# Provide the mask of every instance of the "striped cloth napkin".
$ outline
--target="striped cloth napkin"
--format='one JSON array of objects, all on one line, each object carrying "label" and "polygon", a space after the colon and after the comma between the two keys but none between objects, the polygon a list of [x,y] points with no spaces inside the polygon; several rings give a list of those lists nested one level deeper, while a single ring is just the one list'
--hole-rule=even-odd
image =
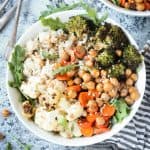
[{"label": "striped cloth napkin", "polygon": [[114,136],[110,139],[101,144],[97,144],[93,146],[95,148],[101,150],[150,150],[150,41],[149,40],[145,46],[144,45],[144,50],[145,50],[149,51],[145,55],[146,73],[146,87],[145,92],[142,103],[138,111],[134,117],[127,126],[116,135]]}]

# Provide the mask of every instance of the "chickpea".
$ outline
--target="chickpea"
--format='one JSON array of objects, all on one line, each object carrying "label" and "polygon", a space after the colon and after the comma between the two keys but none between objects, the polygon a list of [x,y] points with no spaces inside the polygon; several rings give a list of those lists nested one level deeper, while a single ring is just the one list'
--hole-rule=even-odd
[{"label": "chickpea", "polygon": [[113,98],[117,96],[117,89],[113,88],[112,90],[108,92],[109,96]]},{"label": "chickpea", "polygon": [[85,81],[83,82],[87,82],[91,80],[91,75],[88,73],[84,73],[82,77],[82,79]]},{"label": "chickpea", "polygon": [[128,77],[132,74],[132,70],[130,69],[126,69],[125,73],[126,77]]},{"label": "chickpea", "polygon": [[67,72],[67,76],[72,77],[75,75],[76,71],[74,70],[69,71]]},{"label": "chickpea", "polygon": [[137,100],[140,96],[139,92],[137,91],[132,91],[134,92],[130,93],[130,96],[132,100]]},{"label": "chickpea", "polygon": [[3,118],[4,117],[6,117],[10,116],[11,113],[8,109],[4,108],[1,113],[2,113]]},{"label": "chickpea", "polygon": [[127,96],[128,92],[129,91],[125,88],[124,87],[121,91],[120,95],[123,97]]},{"label": "chickpea", "polygon": [[130,3],[129,2],[125,2],[125,3],[124,7],[128,9],[130,7]]},{"label": "chickpea", "polygon": [[119,82],[118,82],[117,78],[110,78],[110,82],[115,86],[118,87],[119,86]]},{"label": "chickpea", "polygon": [[118,57],[122,56],[122,51],[120,50],[116,50],[115,52],[117,56],[120,56]]},{"label": "chickpea", "polygon": [[130,87],[129,88],[129,93],[131,93],[138,90],[137,89],[137,88],[132,86]]},{"label": "chickpea", "polygon": [[100,74],[99,71],[100,70],[94,69],[92,71],[91,69],[91,74],[94,78],[98,78]]},{"label": "chickpea", "polygon": [[92,48],[89,52],[89,55],[92,57],[96,57],[97,55],[97,51],[93,49]]},{"label": "chickpea", "polygon": [[96,98],[96,101],[99,107],[103,106],[104,102],[100,99],[102,98]]},{"label": "chickpea", "polygon": [[100,92],[104,91],[103,90],[103,85],[100,83],[99,82],[96,86],[96,90]]},{"label": "chickpea", "polygon": [[78,93],[73,90],[69,90],[68,93],[68,98],[69,98],[71,99],[76,98],[77,94]]},{"label": "chickpea", "polygon": [[74,81],[72,80],[68,80],[70,81],[67,81],[68,86],[72,86],[74,83]]},{"label": "chickpea", "polygon": [[85,82],[82,82],[82,86],[81,84],[82,89],[87,90],[87,87]]},{"label": "chickpea", "polygon": [[84,70],[79,70],[78,74],[80,78],[81,77],[82,79],[82,77],[85,72]]},{"label": "chickpea", "polygon": [[137,78],[137,74],[133,73],[132,75],[131,73],[131,78],[133,81],[137,81],[138,77]]},{"label": "chickpea", "polygon": [[84,47],[83,46],[79,46],[79,44],[76,48],[76,54],[77,58],[81,58],[80,59],[84,57],[86,53],[86,51]]},{"label": "chickpea", "polygon": [[95,89],[95,82],[91,81],[90,81],[86,83],[86,86],[88,90],[92,90]]},{"label": "chickpea", "polygon": [[110,83],[105,83],[103,88],[105,92],[109,92],[110,91],[113,89],[113,85]]},{"label": "chickpea", "polygon": [[87,111],[92,113],[94,112],[97,112],[98,111],[98,107],[96,101],[94,100],[89,100],[87,106],[87,108],[88,106]]},{"label": "chickpea", "polygon": [[89,67],[93,67],[93,61],[91,60],[87,60],[86,62],[85,60],[85,65]]},{"label": "chickpea", "polygon": [[133,85],[133,80],[130,78],[129,77],[126,81],[126,85],[131,86]]},{"label": "chickpea", "polygon": [[145,6],[144,3],[136,3],[136,8],[138,11],[142,11],[145,10]]},{"label": "chickpea", "polygon": [[67,61],[71,58],[70,57],[67,52],[64,51],[61,56],[61,59]]},{"label": "chickpea", "polygon": [[96,118],[96,126],[100,126],[105,124],[105,121],[103,117],[99,116]]},{"label": "chickpea", "polygon": [[106,93],[102,93],[101,98],[101,99],[105,101],[109,101],[110,100],[110,96]]},{"label": "chickpea", "polygon": [[103,70],[101,70],[101,75],[102,77],[106,77],[107,75],[107,71]]},{"label": "chickpea", "polygon": [[103,84],[109,83],[110,81],[110,80],[106,78],[107,79],[102,79]]},{"label": "chickpea", "polygon": [[95,81],[96,83],[100,83],[102,81],[101,78],[96,78]]},{"label": "chickpea", "polygon": [[77,84],[81,84],[82,81],[81,78],[77,77],[74,79],[74,83]]},{"label": "chickpea", "polygon": [[132,105],[134,102],[135,101],[131,99],[130,96],[127,96],[125,99],[125,100],[128,105]]}]

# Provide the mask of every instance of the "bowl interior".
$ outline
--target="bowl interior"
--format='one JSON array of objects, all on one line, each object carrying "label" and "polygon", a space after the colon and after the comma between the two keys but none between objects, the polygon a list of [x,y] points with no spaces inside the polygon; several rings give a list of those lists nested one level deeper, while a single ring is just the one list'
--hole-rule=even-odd
[{"label": "bowl interior", "polygon": [[150,11],[146,10],[148,11],[139,11],[127,9],[121,7],[114,4],[108,0],[101,0],[101,2],[102,2],[107,6],[121,13],[122,13],[133,16],[144,17],[150,17]]},{"label": "bowl interior", "polygon": [[[145,86],[145,67],[144,63],[143,63],[140,70],[138,74],[139,75],[139,79],[137,83],[137,87],[141,94],[140,98],[135,103],[132,107],[132,110],[129,116],[124,119],[122,123],[114,125],[112,129],[112,130],[106,133],[98,135],[96,135],[92,137],[84,137],[69,139],[67,139],[49,132],[47,132],[41,129],[35,124],[31,121],[27,120],[24,116],[23,118],[21,104],[19,101],[19,94],[17,90],[8,86],[8,83],[7,86],[8,94],[12,107],[20,121],[32,132],[36,135],[43,139],[47,140],[47,141],[62,145],[69,146],[82,146],[89,145],[100,142],[104,140],[109,138],[118,132],[126,125],[127,125],[132,118],[136,112],[141,103],[144,92]],[[40,22],[36,22],[38,23],[33,24],[21,37],[17,43],[18,44],[23,45],[30,39],[32,39],[38,35],[38,33],[48,28],[42,26]],[[70,17],[74,15],[83,14],[85,13],[85,11],[73,10],[71,11],[67,11],[51,15],[51,17],[58,17],[63,21],[65,22]],[[136,43],[126,30],[123,29],[126,34],[128,37],[131,43],[137,47]],[[12,80],[12,75],[7,66],[7,84],[8,82],[8,81]],[[119,25],[109,18],[107,21],[113,24]]]}]

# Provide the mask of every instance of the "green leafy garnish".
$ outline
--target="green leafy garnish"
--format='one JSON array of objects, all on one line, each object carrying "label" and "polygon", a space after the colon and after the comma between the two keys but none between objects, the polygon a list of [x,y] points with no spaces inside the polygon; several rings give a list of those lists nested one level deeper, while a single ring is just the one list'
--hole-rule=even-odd
[{"label": "green leafy garnish", "polygon": [[53,30],[56,30],[61,29],[65,30],[65,23],[61,22],[59,18],[57,17],[56,19],[50,18],[41,18],[41,21],[44,26],[48,26],[49,27]]},{"label": "green leafy garnish", "polygon": [[53,13],[59,12],[62,11],[71,10],[80,6],[81,6],[82,0],[81,2],[73,3],[72,5],[68,5],[64,3],[60,3],[58,7],[50,6],[52,5],[47,5],[47,10],[42,12],[41,11],[41,15],[39,19],[40,19],[49,15]]},{"label": "green leafy garnish", "polygon": [[59,57],[58,54],[55,53],[51,54],[47,53],[49,52],[43,51],[42,52],[42,57],[43,55],[44,59],[55,60]]},{"label": "green leafy garnish", "polygon": [[10,142],[8,142],[6,146],[6,149],[4,150],[12,150],[12,146]]},{"label": "green leafy garnish", "polygon": [[25,78],[23,74],[23,63],[25,59],[25,49],[23,48],[19,45],[18,44],[15,48],[13,53],[12,56],[11,62],[8,63],[9,67],[10,70],[13,76],[13,81],[9,81],[9,85],[12,87],[19,88],[22,82]]},{"label": "green leafy garnish", "polygon": [[53,30],[63,29],[63,30],[67,29],[65,27],[65,23],[61,22],[59,18],[54,19],[50,18],[45,19],[44,17],[45,17],[53,13],[57,12],[66,11],[64,10],[69,10],[73,9],[77,7],[82,7],[85,11],[86,9],[87,14],[82,15],[80,16],[85,16],[89,19],[92,20],[94,24],[98,26],[101,23],[107,19],[108,15],[108,13],[106,13],[100,18],[98,17],[96,9],[91,7],[82,0],[80,2],[72,4],[73,5],[67,5],[63,3],[58,6],[60,8],[53,7],[48,5],[48,10],[41,13],[43,14],[40,17],[40,19],[42,23],[44,26],[48,26]]},{"label": "green leafy garnish", "polygon": [[60,67],[52,72],[52,75],[61,74],[62,75],[68,72],[69,71],[70,71],[77,67],[79,65],[73,64],[69,65]]},{"label": "green leafy garnish", "polygon": [[113,122],[114,124],[120,122],[126,117],[128,116],[130,112],[130,108],[129,107],[123,99],[113,99],[111,102],[114,107],[115,105],[116,111],[115,116],[113,118]]}]

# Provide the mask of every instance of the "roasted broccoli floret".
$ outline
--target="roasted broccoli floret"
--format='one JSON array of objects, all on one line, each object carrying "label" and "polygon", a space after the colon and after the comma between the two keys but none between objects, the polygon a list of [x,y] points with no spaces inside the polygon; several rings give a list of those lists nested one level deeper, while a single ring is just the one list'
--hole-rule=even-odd
[{"label": "roasted broccoli floret", "polygon": [[126,67],[121,63],[117,63],[119,64],[115,64],[111,66],[108,70],[108,73],[110,77],[115,77],[119,79],[121,79],[123,76],[124,78],[125,72]]},{"label": "roasted broccoli floret", "polygon": [[103,67],[109,67],[110,65],[114,63],[114,55],[108,50],[104,50],[104,51],[100,53],[96,59],[100,66]]},{"label": "roasted broccoli floret", "polygon": [[124,49],[123,54],[123,61],[125,65],[126,65],[133,70],[137,70],[136,69],[138,66],[142,61],[142,57],[141,56],[134,46],[130,45],[129,45]]},{"label": "roasted broccoli floret", "polygon": [[105,39],[106,40],[104,40],[106,44],[107,44],[109,48],[116,49],[121,49],[125,47],[125,46],[129,44],[129,41],[127,37],[120,27],[114,25],[113,24],[111,28],[108,33],[108,34]]},{"label": "roasted broccoli floret", "polygon": [[104,40],[111,27],[111,24],[107,23],[103,24],[105,25],[100,25],[96,32],[96,39],[102,41]]},{"label": "roasted broccoli floret", "polygon": [[75,17],[71,17],[69,21],[68,21],[66,25],[66,30],[67,28],[68,32],[73,33],[78,37],[79,37],[85,32],[86,32],[88,27],[87,26],[87,22],[85,18],[81,16],[73,16]]}]

